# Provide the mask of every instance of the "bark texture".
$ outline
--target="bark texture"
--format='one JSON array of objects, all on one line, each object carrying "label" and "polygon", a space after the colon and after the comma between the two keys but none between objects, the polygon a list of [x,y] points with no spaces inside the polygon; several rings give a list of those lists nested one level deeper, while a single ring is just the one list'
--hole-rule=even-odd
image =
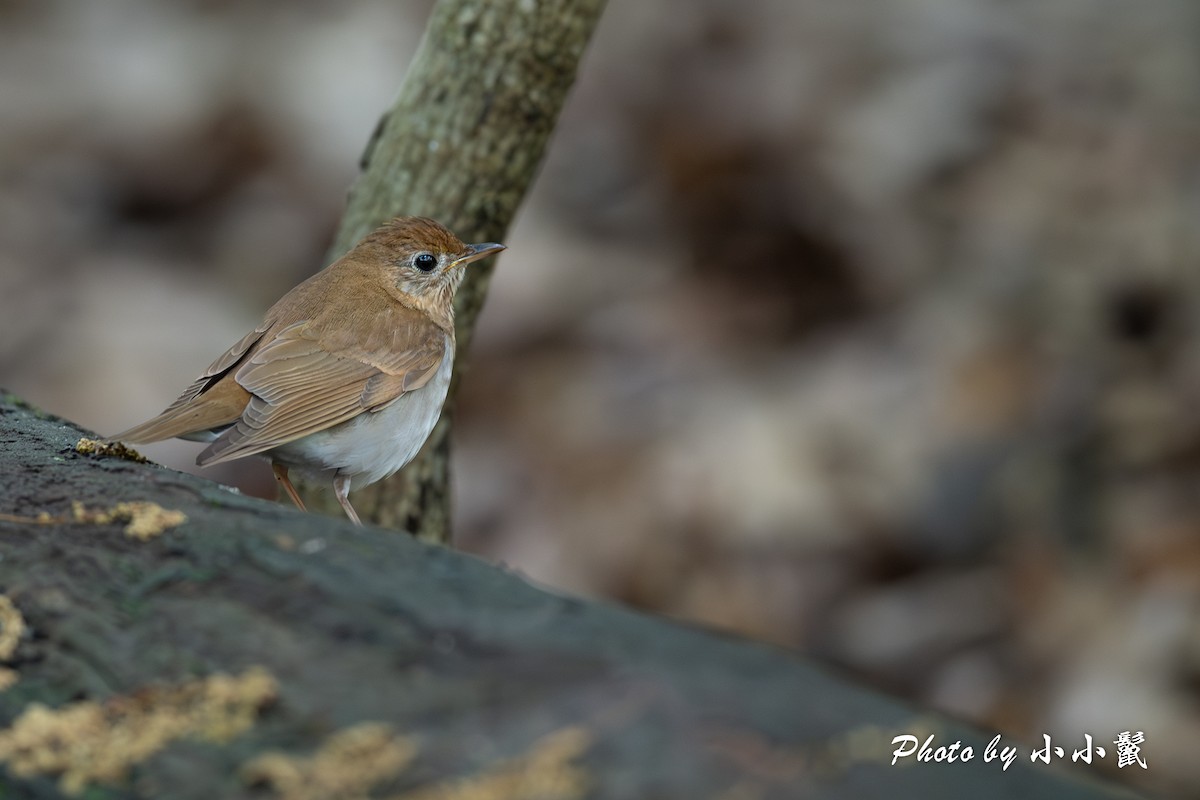
[{"label": "bark texture", "polygon": [[[614,798],[934,798],[1096,800],[1132,795],[1068,774],[1031,765],[1028,745],[1007,772],[981,758],[988,735],[853,686],[784,651],[540,590],[500,569],[441,547],[239,495],[212,482],[125,458],[81,454],[75,445],[86,432],[0,393],[0,723],[0,798],[59,798],[72,791],[87,798],[335,800],[339,798],[572,800]],[[891,737],[903,731],[971,745],[977,756],[969,763],[890,766]],[[105,515],[120,503],[154,503],[187,519],[163,517],[137,531]]]},{"label": "bark texture", "polygon": [[[396,214],[416,214],[436,218],[466,241],[501,241],[535,175],[586,46],[605,4],[598,0],[439,0],[396,102],[381,121],[363,156],[363,173],[353,189],[329,260],[341,256],[361,237]],[[446,541],[449,530],[449,433],[456,380],[440,422],[420,455],[396,477],[353,494],[354,505],[364,518],[385,526],[407,530],[423,540]],[[472,266],[457,298],[458,365],[463,363],[475,320],[483,303],[492,268],[491,260]],[[329,493],[315,492],[305,496],[306,503],[331,514],[343,513]]]}]

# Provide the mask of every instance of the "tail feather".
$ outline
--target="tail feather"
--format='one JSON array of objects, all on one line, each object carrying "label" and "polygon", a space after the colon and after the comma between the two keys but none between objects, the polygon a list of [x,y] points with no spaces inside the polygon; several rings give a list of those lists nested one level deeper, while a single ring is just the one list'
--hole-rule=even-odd
[{"label": "tail feather", "polygon": [[175,412],[165,412],[150,420],[107,438],[110,441],[120,441],[133,444],[145,444],[196,433],[205,429],[194,410],[184,408],[183,413]]},{"label": "tail feather", "polygon": [[142,444],[180,437],[204,439],[203,433],[224,428],[239,420],[250,397],[249,393],[231,381],[232,387],[226,389],[220,384],[211,391],[193,400],[180,405],[174,405],[154,418],[108,438],[109,441],[121,441],[133,444]]}]

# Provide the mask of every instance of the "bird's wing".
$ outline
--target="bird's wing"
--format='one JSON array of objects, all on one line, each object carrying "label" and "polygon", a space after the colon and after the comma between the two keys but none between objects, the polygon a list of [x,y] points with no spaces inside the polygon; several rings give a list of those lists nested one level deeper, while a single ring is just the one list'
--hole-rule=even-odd
[{"label": "bird's wing", "polygon": [[269,318],[215,360],[171,405],[156,417],[110,438],[115,441],[138,443],[152,442],[223,427],[239,419],[250,397],[240,386],[225,379],[229,372],[240,364],[264,336],[272,324]]},{"label": "bird's wing", "polygon": [[446,333],[422,314],[400,305],[369,311],[370,319],[340,320],[340,324],[308,320],[286,326],[259,347],[233,372],[233,379],[251,395],[248,404],[238,420],[199,455],[198,464],[208,465],[262,452],[344,422],[361,413],[379,410],[404,393],[425,386],[447,356]]}]

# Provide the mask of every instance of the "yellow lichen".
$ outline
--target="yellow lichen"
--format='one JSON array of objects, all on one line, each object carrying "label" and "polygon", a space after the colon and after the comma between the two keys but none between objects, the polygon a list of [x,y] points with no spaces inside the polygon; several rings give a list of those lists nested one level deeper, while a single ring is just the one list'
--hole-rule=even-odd
[{"label": "yellow lichen", "polygon": [[0,594],[0,661],[10,660],[14,654],[25,629],[24,619],[9,597]]},{"label": "yellow lichen", "polygon": [[281,800],[356,800],[367,796],[368,792],[377,785],[400,774],[412,760],[417,747],[411,738],[395,734],[389,726],[381,723],[363,723],[343,730],[330,737],[312,757],[304,758],[273,752],[259,756],[245,766],[242,775],[248,783],[269,785]]},{"label": "yellow lichen", "polygon": [[[0,661],[6,661],[11,660],[15,653],[25,629],[25,621],[13,602],[6,595],[0,595]],[[12,669],[0,667],[0,692],[4,691],[17,683],[19,679],[19,673]]]},{"label": "yellow lichen", "polygon": [[150,688],[131,695],[114,697],[103,703],[85,701],[54,709],[35,703],[27,707],[10,728],[0,731],[0,762],[6,763],[11,774],[22,777],[58,774],[62,791],[75,795],[92,783],[121,781],[131,766],[143,762],[174,740],[189,738],[225,742],[252,726],[260,710],[277,696],[277,683],[264,669],[252,668],[240,676],[216,675],[170,687]]},{"label": "yellow lichen", "polygon": [[[269,784],[279,800],[360,800],[384,782],[402,774],[416,755],[417,747],[410,737],[398,735],[383,723],[362,723],[335,734],[310,758],[300,758],[274,752],[257,757],[243,768],[242,776],[250,784]],[[475,775],[447,780],[392,796],[389,800],[576,800],[586,794],[590,782],[586,771],[570,762],[588,749],[593,741],[590,733],[579,727],[569,727],[537,740],[527,754],[504,762]]]},{"label": "yellow lichen", "polygon": [[135,450],[120,442],[111,442],[95,440],[85,437],[79,439],[74,448],[77,453],[88,455],[111,456],[146,464],[148,459]]},{"label": "yellow lichen", "polygon": [[186,521],[186,515],[179,511],[166,509],[153,502],[144,501],[119,503],[107,509],[88,509],[75,500],[72,504],[72,519],[76,522],[95,524],[109,524],[115,522],[126,522],[125,533],[128,537],[146,541]]},{"label": "yellow lichen", "polygon": [[521,757],[504,762],[477,775],[443,782],[395,796],[392,800],[531,800],[575,800],[586,795],[590,781],[585,770],[570,762],[588,749],[592,742],[592,736],[581,727],[570,727],[555,732],[537,741],[530,752]]},{"label": "yellow lichen", "polygon": [[127,522],[124,531],[126,536],[143,541],[156,537],[164,532],[185,522],[187,518],[183,512],[164,508],[155,503],[147,501],[122,502],[106,509],[88,509],[78,501],[72,501],[72,515],[55,517],[43,511],[32,517],[0,513],[0,521],[41,525],[72,523],[105,524],[116,522]]}]

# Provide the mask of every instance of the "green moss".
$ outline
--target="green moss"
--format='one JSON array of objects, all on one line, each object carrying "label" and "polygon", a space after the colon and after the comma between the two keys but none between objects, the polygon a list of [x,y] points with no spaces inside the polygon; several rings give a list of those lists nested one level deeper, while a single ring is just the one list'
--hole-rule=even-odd
[{"label": "green moss", "polygon": [[8,406],[25,411],[38,419],[51,419],[53,416],[34,406],[19,396],[11,392],[0,390],[0,404]]}]

